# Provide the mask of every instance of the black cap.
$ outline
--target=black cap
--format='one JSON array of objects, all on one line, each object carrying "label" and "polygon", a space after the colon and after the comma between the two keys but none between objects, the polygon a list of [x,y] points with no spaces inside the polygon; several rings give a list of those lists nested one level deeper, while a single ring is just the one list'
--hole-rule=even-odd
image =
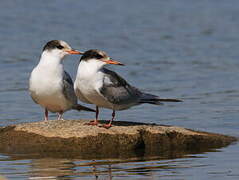
[{"label": "black cap", "polygon": [[59,49],[63,49],[64,48],[61,44],[59,40],[52,40],[48,42],[47,42],[45,46],[43,47],[43,51],[48,50],[57,49],[55,48]]},{"label": "black cap", "polygon": [[100,59],[108,57],[108,55],[103,51],[96,49],[91,49],[85,52],[84,53],[81,58],[81,60],[85,60],[86,61],[90,59]]}]

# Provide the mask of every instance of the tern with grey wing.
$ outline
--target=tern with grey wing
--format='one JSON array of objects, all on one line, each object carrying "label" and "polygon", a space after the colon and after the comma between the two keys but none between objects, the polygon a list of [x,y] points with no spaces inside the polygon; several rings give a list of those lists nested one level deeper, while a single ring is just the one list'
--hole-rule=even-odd
[{"label": "tern with grey wing", "polygon": [[128,109],[133,106],[138,105],[145,103],[160,105],[162,101],[171,102],[181,102],[181,100],[175,99],[163,99],[155,95],[145,93],[132,86],[125,80],[116,73],[104,67],[107,64],[124,65],[117,61],[111,59],[104,51],[94,49],[86,51],[82,56],[78,68],[76,79],[74,83],[74,87],[77,97],[83,102],[96,105],[96,116],[95,120],[88,123],[92,125],[97,125],[98,121],[99,107],[107,108],[113,110],[112,117],[109,123],[103,126],[106,128],[110,128],[115,117],[115,111]]}]

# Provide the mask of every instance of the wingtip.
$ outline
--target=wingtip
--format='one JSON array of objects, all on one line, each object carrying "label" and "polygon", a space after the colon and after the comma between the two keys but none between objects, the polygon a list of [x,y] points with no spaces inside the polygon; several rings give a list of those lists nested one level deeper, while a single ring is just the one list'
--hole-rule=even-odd
[{"label": "wingtip", "polygon": [[179,99],[159,99],[159,101],[168,102],[183,102],[183,100]]},{"label": "wingtip", "polygon": [[85,111],[96,112],[96,110],[89,108],[85,106],[83,106],[79,104],[77,104],[77,105],[74,109],[78,110],[79,111],[84,110]]}]

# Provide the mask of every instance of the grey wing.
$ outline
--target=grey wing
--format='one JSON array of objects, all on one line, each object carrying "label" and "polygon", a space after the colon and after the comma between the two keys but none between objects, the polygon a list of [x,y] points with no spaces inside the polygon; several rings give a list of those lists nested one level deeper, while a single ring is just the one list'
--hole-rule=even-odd
[{"label": "grey wing", "polygon": [[101,95],[105,98],[110,102],[114,104],[120,105],[127,104],[132,104],[130,103],[136,104],[139,102],[141,93],[139,90],[129,84],[121,77],[116,73],[105,68],[103,70],[105,75],[102,88],[100,90]]},{"label": "grey wing", "polygon": [[64,70],[63,81],[63,93],[66,99],[72,103],[75,104],[77,104],[77,98],[74,91],[74,87],[73,82],[69,74],[65,71]]}]

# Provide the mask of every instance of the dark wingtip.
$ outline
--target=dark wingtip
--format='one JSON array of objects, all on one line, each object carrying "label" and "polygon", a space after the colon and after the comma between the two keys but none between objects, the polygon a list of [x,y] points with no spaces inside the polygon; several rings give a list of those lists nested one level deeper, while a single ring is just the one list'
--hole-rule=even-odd
[{"label": "dark wingtip", "polygon": [[159,101],[168,102],[183,102],[183,100],[177,99],[159,99]]},{"label": "dark wingtip", "polygon": [[97,112],[93,109],[89,108],[85,106],[83,106],[79,104],[78,103],[76,107],[73,108],[79,111],[84,110],[84,111]]}]

